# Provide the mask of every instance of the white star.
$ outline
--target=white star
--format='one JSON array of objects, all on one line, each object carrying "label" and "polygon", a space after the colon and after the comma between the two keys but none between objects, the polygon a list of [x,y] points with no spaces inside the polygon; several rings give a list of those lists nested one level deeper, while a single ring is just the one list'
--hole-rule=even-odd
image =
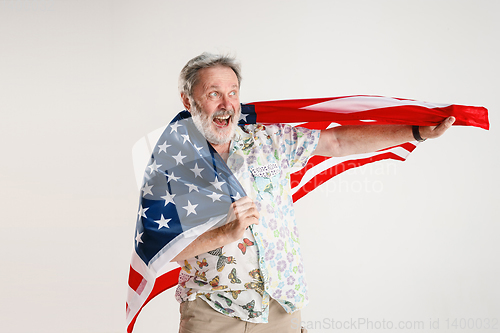
[{"label": "white star", "polygon": [[138,212],[138,216],[141,217],[147,217],[145,213],[149,208],[149,207],[144,209],[141,204],[140,207],[140,208]]},{"label": "white star", "polygon": [[158,229],[161,229],[163,227],[169,228],[168,223],[171,219],[165,219],[162,214],[160,220],[155,220],[155,222],[159,224]]},{"label": "white star", "polygon": [[210,182],[215,188],[221,191],[222,191],[222,190],[221,186],[226,183],[224,181],[220,182],[217,177],[216,177],[214,182]]},{"label": "white star", "polygon": [[197,147],[195,143],[194,146],[198,151],[198,152],[204,147]]},{"label": "white star", "polygon": [[211,198],[213,201],[213,202],[217,201],[221,201],[220,198],[223,195],[221,194],[216,194],[214,191],[211,195],[207,195],[207,197]]},{"label": "white star", "polygon": [[148,166],[150,169],[150,174],[152,174],[154,170],[155,171],[157,172],[158,171],[158,167],[160,167],[163,165],[158,165],[156,164],[156,160],[154,160],[152,164]]},{"label": "white star", "polygon": [[144,198],[146,194],[154,195],[153,194],[151,190],[154,185],[148,185],[148,183],[146,183],[142,189],[143,193],[143,196]]},{"label": "white star", "polygon": [[198,168],[197,164],[196,162],[195,167],[196,168],[190,169],[195,174],[195,178],[199,176],[199,177],[203,179],[203,177],[201,175],[201,171],[205,169],[203,168]]},{"label": "white star", "polygon": [[170,174],[166,173],[167,178],[167,182],[170,182],[170,180],[179,181],[177,180],[181,178],[179,177],[175,177],[174,173],[173,172],[169,175]]},{"label": "white star", "polygon": [[181,155],[181,151],[179,151],[178,155],[174,156],[171,156],[176,160],[177,164],[176,165],[180,164],[179,163],[183,165],[183,162],[182,161],[186,156]]},{"label": "white star", "polygon": [[174,122],[176,123],[169,125],[171,126],[171,130],[170,134],[174,132],[174,131],[177,132],[177,128],[181,126],[181,125],[177,123],[179,122]]},{"label": "white star", "polygon": [[188,201],[188,206],[184,206],[183,208],[187,210],[187,214],[186,217],[190,215],[192,213],[196,215],[198,214],[196,213],[195,209],[198,205],[199,204],[193,205],[191,204],[189,200]]},{"label": "white star", "polygon": [[165,199],[165,206],[169,205],[167,204],[170,203],[175,204],[173,200],[173,198],[174,198],[176,194],[171,194],[167,191],[166,190],[166,195],[161,197],[164,201]]},{"label": "white star", "polygon": [[181,135],[183,138],[184,139],[183,144],[187,141],[189,141],[191,144],[190,138],[189,140],[189,135],[187,134]]},{"label": "white star", "polygon": [[141,238],[143,234],[144,233],[140,233],[140,235],[137,230],[135,239],[137,243],[138,246],[138,243],[143,243],[142,239]]},{"label": "white star", "polygon": [[166,153],[166,149],[172,145],[167,145],[167,141],[165,141],[162,145],[158,145],[159,151],[158,153],[161,153],[162,151]]},{"label": "white star", "polygon": [[193,190],[197,191],[198,192],[199,192],[198,187],[193,184],[189,184],[187,183],[185,184],[188,188],[189,186],[189,190],[188,194],[189,193]]},{"label": "white star", "polygon": [[243,120],[244,122],[248,121],[246,119],[248,115],[249,114],[245,114],[241,113],[239,119],[239,121]]},{"label": "white star", "polygon": [[236,193],[235,197],[234,195],[233,198],[235,201],[236,201],[242,198],[239,193]]}]

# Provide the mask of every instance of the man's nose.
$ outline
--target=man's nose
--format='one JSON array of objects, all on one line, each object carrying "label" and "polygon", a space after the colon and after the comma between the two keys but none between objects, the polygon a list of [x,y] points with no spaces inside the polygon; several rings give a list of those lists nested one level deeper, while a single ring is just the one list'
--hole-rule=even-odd
[{"label": "man's nose", "polygon": [[232,105],[228,96],[223,96],[221,100],[221,106],[226,110],[228,110],[232,109]]}]

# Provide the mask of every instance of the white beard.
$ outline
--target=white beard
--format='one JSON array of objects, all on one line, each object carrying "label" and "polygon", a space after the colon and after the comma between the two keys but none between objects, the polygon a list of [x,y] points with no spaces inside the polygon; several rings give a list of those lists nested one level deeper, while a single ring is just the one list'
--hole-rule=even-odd
[{"label": "white beard", "polygon": [[[238,121],[240,113],[240,109],[236,111],[232,110],[225,110],[227,111],[220,110],[213,114],[211,117],[202,112],[202,110],[198,107],[197,103],[192,103],[192,108],[191,113],[193,121],[197,129],[202,133],[206,140],[212,144],[216,145],[220,145],[225,144],[231,141],[234,136]],[[230,114],[232,117],[232,123],[228,133],[223,133],[216,131],[212,129],[212,123],[214,117],[223,115],[226,114]]]}]

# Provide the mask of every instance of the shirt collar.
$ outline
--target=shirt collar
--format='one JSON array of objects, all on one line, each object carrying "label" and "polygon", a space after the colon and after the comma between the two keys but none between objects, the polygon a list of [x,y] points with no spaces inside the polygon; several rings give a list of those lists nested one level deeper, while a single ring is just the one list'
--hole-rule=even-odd
[{"label": "shirt collar", "polygon": [[234,138],[231,142],[230,150],[230,154],[239,149],[246,149],[246,147],[250,147],[254,141],[253,135],[243,130],[241,126],[237,126],[235,133]]}]

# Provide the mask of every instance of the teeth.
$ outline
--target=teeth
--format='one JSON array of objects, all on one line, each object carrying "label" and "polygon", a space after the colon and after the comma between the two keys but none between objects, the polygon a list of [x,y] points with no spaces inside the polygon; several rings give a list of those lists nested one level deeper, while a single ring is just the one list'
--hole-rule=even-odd
[{"label": "teeth", "polygon": [[227,116],[215,117],[216,119],[225,120],[229,118],[230,117],[228,114]]}]

